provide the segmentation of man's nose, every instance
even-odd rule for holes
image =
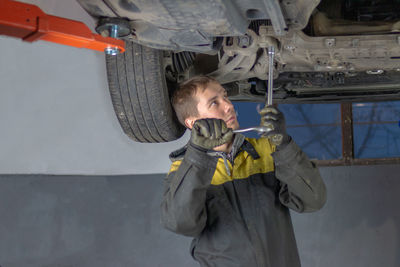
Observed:
[[[233,105],[231,101],[229,99],[225,99],[224,104],[224,111],[227,112],[231,111],[233,109]]]

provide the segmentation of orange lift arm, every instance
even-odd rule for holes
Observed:
[[[33,42],[38,40],[42,40],[80,48],[85,48],[104,52],[108,50],[118,51],[121,53],[125,51],[125,43],[121,40],[109,37],[104,37],[98,34],[94,34],[84,23],[50,15],[44,13],[41,9],[34,5],[10,0],[0,0],[0,35],[4,35],[19,38],[28,42]]]

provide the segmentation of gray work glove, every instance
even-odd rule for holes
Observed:
[[[286,127],[285,118],[282,112],[272,106],[268,106],[263,108],[260,112],[261,117],[261,121],[260,126],[271,128],[271,130],[267,132],[262,134],[263,137],[268,137],[274,145],[275,145],[279,148],[282,148],[290,142],[290,138],[286,131]]]
[[[209,118],[207,119],[200,119],[195,122],[192,128],[191,133],[190,143],[194,146],[203,150],[210,150],[218,146],[222,145],[231,141],[233,137],[233,133],[232,129],[227,127],[226,123],[220,119]]]

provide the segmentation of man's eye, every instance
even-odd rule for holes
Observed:
[[[210,107],[217,105],[217,101],[213,101],[210,103]]]

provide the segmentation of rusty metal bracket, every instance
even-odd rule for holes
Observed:
[[[354,155],[353,128],[352,104],[353,103],[341,103],[341,112],[342,144],[342,155],[343,159],[346,163],[350,163],[351,160],[354,159]]]
[[[125,51],[125,43],[121,40],[109,37],[104,37],[98,34],[94,34],[85,24],[81,22],[45,14],[41,9],[34,5],[10,0],[0,0],[0,35],[4,35],[19,38],[24,41],[31,42],[42,40],[61,44],[81,48],[85,48],[104,52],[108,49],[116,49],[122,53]]]

